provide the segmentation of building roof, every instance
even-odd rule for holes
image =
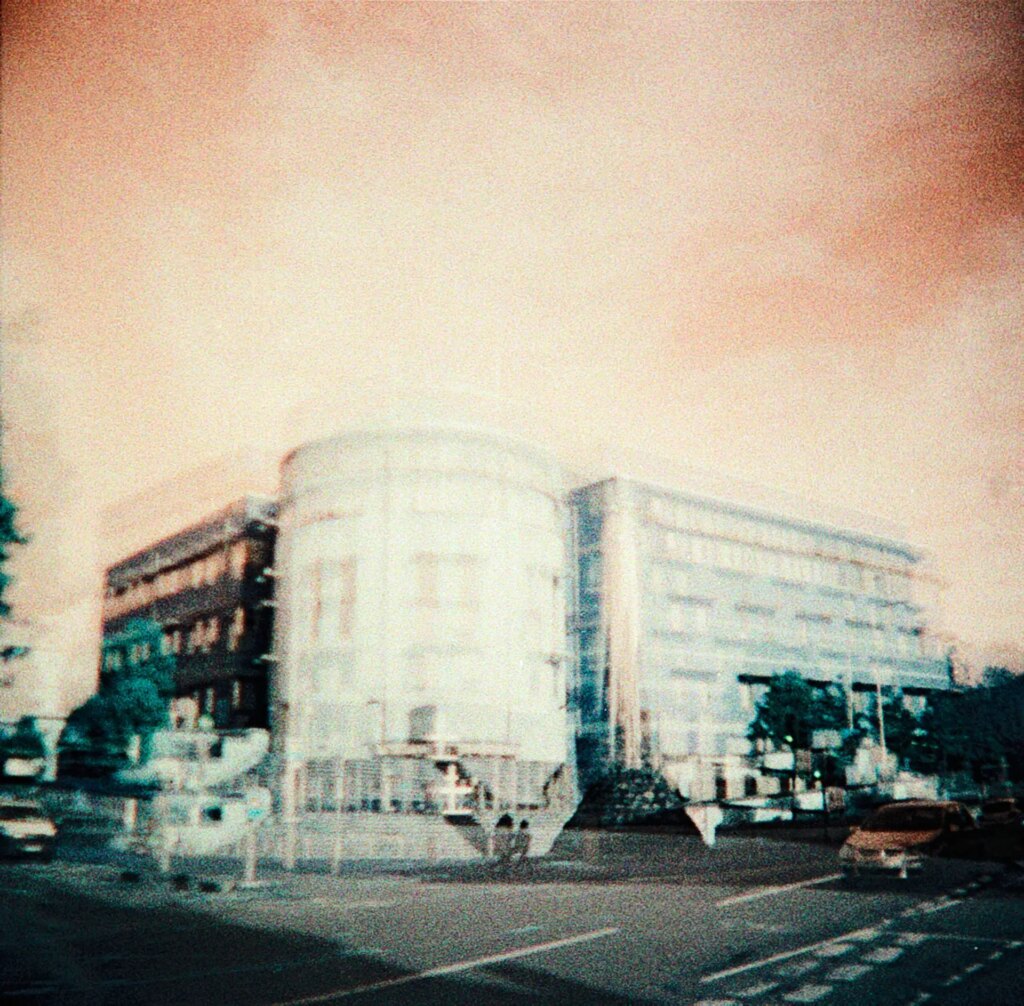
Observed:
[[[731,513],[778,526],[796,529],[841,540],[875,549],[897,553],[914,562],[919,561],[923,556],[920,550],[896,538],[859,530],[801,516],[788,514],[779,510],[660,484],[653,481],[626,476],[613,475],[571,490],[570,496],[582,495],[601,485],[618,482],[630,484],[647,490],[695,503],[710,510]],[[871,521],[867,516],[863,521]]]
[[[109,567],[106,574],[107,585],[115,590],[201,555],[224,543],[240,538],[254,525],[271,525],[276,518],[277,504],[275,500],[260,496],[245,496],[199,522],[154,543]]]

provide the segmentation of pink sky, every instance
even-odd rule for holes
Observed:
[[[53,590],[53,548],[72,564],[100,508],[240,447],[283,452],[307,400],[334,399],[338,421],[360,414],[386,391],[436,387],[512,400],[528,434],[584,456],[598,443],[629,447],[881,516],[904,527],[947,583],[942,627],[978,643],[1024,640],[1024,414],[1021,22],[1013,4],[453,5],[303,3],[7,3],[3,41],[4,449],[10,484],[38,541],[20,559],[17,603],[30,612]],[[102,561],[136,544],[127,536],[98,545]]]

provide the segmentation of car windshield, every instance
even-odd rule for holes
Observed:
[[[12,805],[0,806],[0,820],[9,820],[38,819],[43,816],[37,808]]]
[[[983,806],[984,813],[997,813],[1001,812],[1012,811],[1016,808],[1016,804],[1014,800],[1007,799],[1005,800],[1000,800],[987,803]]]
[[[943,809],[939,807],[925,807],[893,806],[880,809],[869,817],[863,827],[865,831],[879,832],[898,831],[928,831],[941,829],[943,821]]]

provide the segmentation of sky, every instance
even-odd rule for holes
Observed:
[[[1024,11],[1019,4],[491,4],[6,2],[3,6],[2,148],[3,420],[5,481],[35,539],[17,562],[20,611],[55,610],[95,584],[95,568],[144,543],[100,520],[103,512],[242,451],[274,459],[308,433],[364,417],[383,402],[441,395],[492,406],[512,425],[576,463],[606,448],[636,451],[881,517],[925,550],[944,589],[940,629],[980,644],[1024,643],[1024,216]]]

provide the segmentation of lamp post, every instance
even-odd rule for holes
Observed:
[[[377,706],[380,712],[379,751],[378,758],[380,778],[380,785],[379,796],[381,812],[388,812],[390,808],[390,796],[384,758],[385,754],[384,750],[386,742],[386,701],[382,699],[371,699],[366,702],[366,707]]]
[[[792,756],[791,781],[791,789],[790,793],[791,801],[791,827],[796,827],[796,786],[797,778],[796,753],[793,736],[787,733],[782,740],[789,746]]]

